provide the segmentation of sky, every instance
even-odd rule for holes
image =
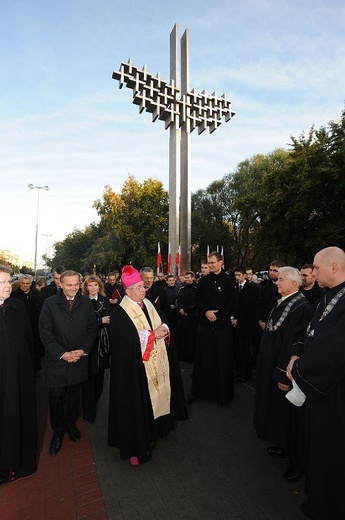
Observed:
[[[34,261],[37,208],[37,200],[39,195],[38,266],[43,266],[41,255],[53,256],[53,243],[63,240],[67,234],[99,220],[92,203],[102,197],[105,185],[119,193],[129,174],[141,182],[150,177],[161,180],[168,190],[168,160],[169,134],[162,121],[152,122],[151,115],[138,109],[132,102],[132,91],[127,88],[119,89],[118,82],[112,79],[112,72],[131,56],[133,63],[169,81],[169,42],[174,23],[178,24],[180,37],[188,27],[190,34],[190,87],[199,92],[226,94],[236,114],[230,122],[222,124],[213,134],[193,132],[191,136],[191,188],[193,192],[234,171],[240,162],[259,153],[268,153],[279,147],[288,148],[291,135],[297,137],[314,126],[318,128],[340,118],[345,101],[345,68],[344,35],[345,3],[340,0],[230,0],[177,0],[173,1],[63,0],[54,3],[41,0],[0,0],[0,128],[1,230],[0,249],[6,249],[24,259]],[[49,191],[28,188],[28,184],[51,187]]]

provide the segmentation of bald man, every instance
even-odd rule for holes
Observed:
[[[345,252],[337,247],[328,247],[315,254],[313,271],[319,284],[328,290],[321,299],[311,319],[304,344],[304,353],[299,357],[293,355],[287,368],[287,375],[291,381],[295,381],[306,396],[305,405],[306,428],[305,443],[305,464],[307,504],[302,504],[302,508],[306,515],[315,520],[345,519],[345,343]]]

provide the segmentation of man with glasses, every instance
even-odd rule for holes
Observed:
[[[12,289],[10,268],[0,265],[0,485],[28,476],[36,471],[37,461],[37,434],[36,411],[36,397],[33,352],[33,338],[29,318],[23,303],[19,299],[10,298]]]
[[[173,429],[174,421],[187,419],[187,415],[180,371],[177,357],[174,347],[170,342],[169,329],[152,303],[145,296],[146,292],[143,279],[137,270],[129,265],[122,269],[122,281],[125,291],[125,295],[120,304],[114,309],[109,329],[112,349],[110,380],[108,436],[109,445],[119,448],[121,459],[129,459],[131,465],[135,466],[149,460],[157,439]]]

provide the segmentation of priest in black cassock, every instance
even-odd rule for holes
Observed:
[[[131,266],[125,266],[122,271],[122,281],[126,293],[120,304],[112,311],[109,330],[112,347],[110,381],[108,439],[109,445],[119,448],[121,459],[129,459],[134,466],[147,461],[150,457],[156,440],[174,428],[174,421],[187,419],[187,414],[180,370],[174,345],[169,342],[169,328],[163,322],[153,304],[145,298],[145,288],[139,272]]]
[[[281,297],[274,305],[267,321],[260,345],[257,364],[257,380],[254,411],[254,425],[259,438],[273,444],[267,451],[272,455],[289,456],[289,466],[282,476],[288,481],[292,482],[301,478],[302,474],[299,434],[300,423],[299,410],[285,398],[286,393],[292,388],[291,382],[286,375],[286,368],[292,355],[300,353],[303,346],[303,341],[310,316],[310,307],[308,301],[299,291],[302,281],[299,271],[293,267],[286,266],[279,268],[276,284]]]
[[[345,350],[345,252],[336,247],[329,247],[317,253],[314,259],[314,271],[317,281],[328,290],[321,299],[308,327],[302,357],[293,356],[287,368],[288,377],[294,381],[306,396],[305,405],[305,443],[306,461],[305,465],[307,504],[302,504],[304,512],[314,520],[336,520],[345,519]]]
[[[36,406],[36,394],[34,370],[34,347],[31,327],[28,315],[23,303],[17,299],[10,298],[12,287],[9,267],[0,265],[0,272],[0,485],[30,475],[36,471],[37,463],[37,429]]]

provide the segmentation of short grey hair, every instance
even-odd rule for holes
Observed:
[[[302,284],[302,278],[300,272],[297,268],[290,266],[283,266],[285,267],[281,267],[278,269],[278,273],[284,273],[289,280],[296,282],[298,289]]]
[[[144,273],[153,273],[153,269],[150,267],[142,267],[140,270],[140,275],[142,275]]]
[[[22,274],[19,276],[19,280],[28,279],[29,279],[31,283],[33,280],[33,276],[29,274]]]

